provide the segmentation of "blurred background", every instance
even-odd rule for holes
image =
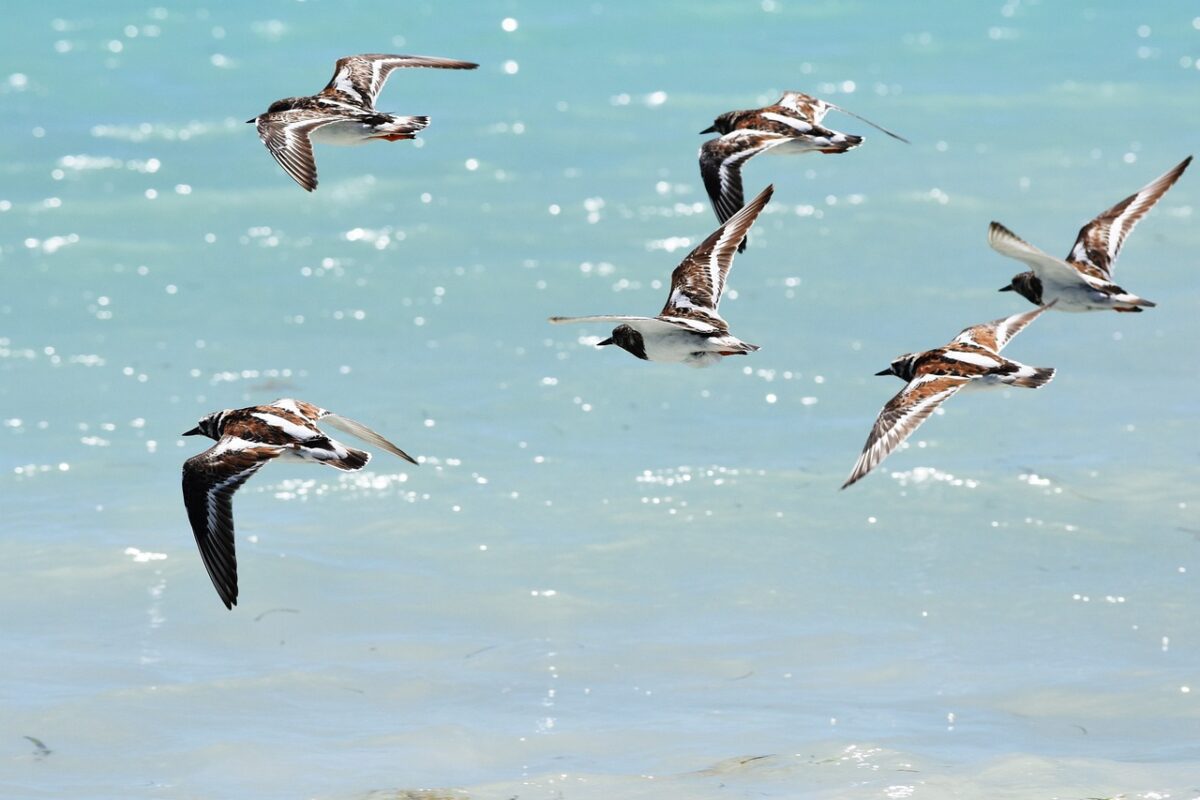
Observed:
[[[1190,797],[1200,792],[1200,592],[1198,179],[1186,173],[1126,242],[1114,278],[1159,306],[1141,315],[1047,313],[1007,347],[1006,356],[1059,371],[1046,389],[958,396],[861,484],[839,492],[879,409],[902,383],[872,375],[901,353],[942,345],[964,327],[1031,308],[1001,287],[1023,267],[986,247],[993,218],[1052,254],[1066,255],[1081,225],[1200,148],[1200,9],[1193,3],[603,2],[222,2],[159,6],[116,0],[8,8],[0,86],[0,640],[0,794],[16,798],[867,798]],[[641,362],[614,348],[595,349],[603,326],[549,327],[549,314],[657,313],[674,266],[717,225],[697,171],[698,134],[721,112],[770,104],[786,89],[822,96],[911,139],[908,146],[836,112],[825,123],[868,140],[849,154],[756,158],[743,170],[747,197],[774,182],[775,194],[734,266],[722,311],[736,334],[763,350],[704,370]],[[415,468],[380,451],[361,474],[274,463],[236,495],[241,605],[226,612],[204,574],[179,493],[180,464],[210,443],[178,435],[206,412],[296,396],[372,425],[423,462]],[[433,117],[419,141],[315,148],[321,187],[310,196],[282,172],[246,122],[278,98],[318,92],[341,56],[363,52],[418,53],[479,61],[477,72],[397,71],[379,97],[379,109]]]

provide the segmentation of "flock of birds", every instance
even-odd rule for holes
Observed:
[[[996,251],[1028,266],[999,291],[1015,291],[1038,308],[967,328],[946,345],[897,357],[879,374],[899,377],[906,385],[883,406],[844,488],[864,477],[913,433],[947,399],[962,389],[1011,386],[1037,389],[1052,380],[1055,369],[1028,366],[999,354],[1013,337],[1047,310],[1139,312],[1155,304],[1112,283],[1112,269],[1127,235],[1183,173],[1192,157],[1084,224],[1068,256],[1060,260],[1027,243],[998,222],[990,223],[989,243]],[[771,185],[744,204],[741,170],[747,160],[761,153],[841,153],[862,145],[863,137],[831,130],[821,124],[830,109],[846,113],[903,142],[907,140],[838,106],[799,92],[787,92],[772,106],[723,113],[701,134],[719,134],[701,146],[699,160],[702,179],[720,225],[674,268],[667,302],[657,316],[603,315],[549,318],[552,323],[618,323],[598,346],[615,345],[640,359],[702,367],[760,349],[735,337],[718,310],[735,254],[745,250],[748,232],[774,193]],[[217,443],[183,465],[183,495],[192,528],[207,572],[227,609],[237,604],[238,590],[232,507],[233,493],[272,459],[309,461],[347,471],[363,469],[371,454],[338,442],[317,428],[319,421],[415,464],[409,455],[369,427],[301,400],[281,399],[270,404],[210,413],[183,435],[204,435]],[[413,67],[475,69],[473,62],[427,56],[368,54],[338,59],[331,81],[317,95],[280,99],[252,120],[264,144],[283,170],[308,192],[318,187],[312,141],[341,145],[412,139],[430,123],[427,116],[400,116],[378,111],[374,103],[392,70]]]

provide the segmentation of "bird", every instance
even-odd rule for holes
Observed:
[[[1038,388],[1050,382],[1056,371],[1052,368],[1031,367],[1001,356],[1000,352],[1011,339],[1050,307],[1052,303],[1034,310],[966,328],[947,345],[922,352],[904,354],[893,360],[888,368],[875,374],[880,376],[894,375],[907,382],[905,387],[884,405],[876,420],[853,470],[841,488],[845,489],[866,475],[912,434],[944,401],[962,389],[1010,386]]]
[[[1136,225],[1178,179],[1190,163],[1193,157],[1189,157],[1135,193],[1100,214],[1081,228],[1074,245],[1064,261],[1053,257],[1025,241],[997,221],[990,222],[988,244],[1001,254],[1023,262],[1032,269],[1018,274],[999,291],[1014,291],[1038,306],[1057,299],[1056,309],[1069,312],[1109,310],[1135,314],[1157,304],[1129,292],[1112,282],[1112,270],[1125,239]]]
[[[800,92],[788,91],[775,103],[759,109],[730,111],[720,115],[700,134],[719,133],[720,137],[704,142],[698,153],[701,175],[718,220],[724,222],[743,205],[741,170],[746,161],[759,153],[794,154],[810,152],[841,153],[858,146],[864,141],[864,137],[839,132],[820,125],[829,110],[839,110],[864,122],[901,141],[908,140],[836,105]],[[738,251],[744,251],[746,244],[744,240]]]
[[[655,317],[607,315],[575,317],[550,316],[550,323],[620,322],[598,346],[616,345],[642,360],[682,363],[692,367],[707,367],[726,356],[743,355],[759,350],[758,346],[741,341],[730,333],[728,324],[717,311],[738,243],[742,241],[773,193],[773,186],[768,186],[747,205],[731,217],[684,258],[672,273],[670,294],[661,312]]]
[[[449,69],[475,69],[479,64],[453,59],[415,55],[362,54],[341,58],[336,62],[334,74],[328,84],[316,95],[280,99],[271,104],[267,111],[247,121],[256,124],[259,136],[271,154],[284,170],[304,189],[311,192],[317,187],[317,173],[312,148],[313,141],[342,146],[358,145],[373,139],[392,141],[412,139],[429,124],[429,116],[398,116],[376,110],[375,101],[391,72],[397,68],[426,67]]]
[[[214,446],[184,461],[182,487],[186,510],[205,567],[221,600],[229,610],[238,602],[238,588],[232,508],[232,495],[253,475],[272,459],[315,462],[346,471],[360,471],[372,457],[368,452],[349,447],[327,436],[316,426],[317,420],[383,449],[416,465],[417,461],[369,427],[304,401],[284,397],[266,405],[218,411],[204,416],[194,428],[181,434],[185,436],[202,435],[217,441]]]

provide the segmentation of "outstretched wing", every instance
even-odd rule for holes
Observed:
[[[363,424],[349,418],[327,411],[320,419],[336,429],[356,437],[363,441],[377,446],[388,452],[414,464],[419,462],[378,433]]]
[[[769,186],[725,222],[682,260],[672,273],[670,295],[659,317],[666,318],[693,318],[725,328],[725,324],[717,310],[736,251],[759,215],[773,194],[773,185]]]
[[[719,326],[697,320],[679,318],[673,320],[660,317],[653,317],[626,315],[590,315],[577,317],[553,316],[548,318],[548,322],[555,324],[567,324],[595,322],[608,324],[615,323],[624,323],[641,332],[652,333],[666,333],[683,328],[703,333],[716,332],[727,328],[722,320]]]
[[[971,378],[955,376],[928,374],[919,376],[909,383],[883,407],[876,420],[862,452],[850,475],[841,488],[846,488],[860,479],[880,463],[921,425],[939,405],[969,382]]]
[[[723,223],[739,211],[745,204],[740,170],[746,161],[756,155],[791,140],[791,137],[749,130],[738,130],[721,137],[704,142],[700,149],[699,156],[701,175],[718,220]]]
[[[237,489],[266,463],[281,454],[286,448],[280,446],[259,444],[232,437],[224,437],[211,448],[187,460],[183,465],[182,490],[190,522],[205,568],[222,601],[230,609],[236,604],[238,593],[232,498]]]
[[[375,109],[376,99],[391,72],[398,68],[421,67],[452,69],[476,69],[477,63],[445,58],[415,55],[361,54],[338,59],[333,76],[320,95],[369,110]]]
[[[1078,268],[1104,280],[1110,280],[1113,266],[1125,239],[1136,225],[1178,179],[1192,161],[1190,156],[1179,164],[1138,191],[1102,213],[1081,228],[1076,241],[1068,257],[1068,261],[1075,263]]]
[[[363,424],[310,403],[292,398],[279,398],[268,405],[294,413],[311,422],[322,420],[338,430],[380,447],[385,450],[414,464],[418,462],[380,434]]]
[[[1026,312],[995,320],[966,328],[954,338],[953,343],[975,345],[998,354],[1006,344],[1034,320],[1057,302],[1056,300],[1048,304]]]
[[[836,110],[861,121],[871,126],[893,138],[906,143],[911,143],[907,139],[877,124],[870,120],[842,107],[801,92],[789,91],[784,93],[776,104],[790,111],[795,115],[815,125],[820,124],[830,110]]]
[[[258,117],[256,126],[261,139],[273,157],[280,165],[301,187],[310,192],[316,188],[318,182],[310,135],[313,130],[328,124],[350,118],[336,115],[324,110],[319,112],[305,109],[293,109],[285,111],[262,115]]]
[[[1054,257],[1025,241],[1001,224],[994,221],[989,225],[988,243],[993,249],[1001,254],[1021,261],[1030,267],[1036,276],[1045,283],[1058,286],[1069,286],[1078,285],[1080,281],[1096,286],[1108,283],[1106,279],[1081,270],[1077,264],[1072,264]]]

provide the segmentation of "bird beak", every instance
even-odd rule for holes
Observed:
[[[258,118],[253,118],[246,120],[246,122],[247,124],[256,122],[256,119]]]
[[[615,344],[613,340],[610,336],[610,338],[604,340],[597,343],[597,346],[607,346]]]
[[[890,367],[882,371],[875,373],[876,376],[885,376],[894,374],[891,367]]]
[[[715,133],[716,131],[715,124],[699,132],[702,136],[704,134]]]
[[[998,290],[999,292],[1013,291],[1014,287],[1010,284]]]
[[[198,435],[202,435],[202,432],[198,426],[185,432],[181,435],[185,436]]]

